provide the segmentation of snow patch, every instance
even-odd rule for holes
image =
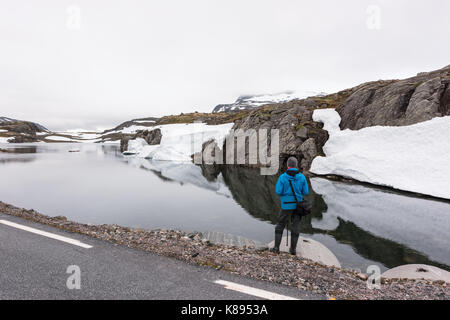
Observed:
[[[71,142],[75,140],[67,137],[57,136],[48,136],[44,138],[52,141],[60,141]]]
[[[232,123],[217,125],[209,125],[202,123],[192,123],[190,124],[173,124],[157,126],[152,129],[160,128],[162,135],[161,143],[158,145],[149,145],[142,139],[130,140],[127,151],[129,152],[136,153],[139,157],[157,160],[173,161],[188,162],[192,161],[191,155],[201,151],[203,143],[210,140],[215,140],[219,146],[222,146],[225,138],[230,131],[234,124]]]
[[[316,157],[312,163],[310,171],[319,175],[333,174],[379,185],[387,186],[397,189],[450,199],[450,140],[445,138],[450,126],[450,117],[440,117],[424,122],[408,126],[398,127],[378,126],[365,128],[356,131],[339,129],[340,115],[333,109],[314,110],[313,120],[324,122],[324,127],[329,133],[329,139],[323,148],[326,157]]]

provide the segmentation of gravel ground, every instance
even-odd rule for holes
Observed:
[[[127,228],[115,225],[87,225],[69,221],[64,217],[50,217],[31,210],[21,209],[0,201],[0,212],[77,233],[157,254],[174,258],[191,263],[207,266],[258,279],[296,287],[338,299],[428,299],[450,300],[449,284],[442,281],[410,280],[402,279],[382,279],[380,289],[367,289],[366,275],[360,274],[350,270],[324,266],[308,260],[302,259],[285,254],[276,255],[266,251],[260,251],[251,247],[240,248],[223,245],[212,244],[202,237],[201,233],[187,233],[175,230],[148,230]]]

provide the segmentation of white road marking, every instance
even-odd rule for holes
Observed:
[[[222,285],[227,289],[236,291],[247,294],[270,300],[299,300],[299,299],[287,296],[281,295],[271,292],[264,290],[251,287],[227,281],[221,280],[217,280],[213,282],[220,285]]]
[[[93,247],[92,246],[81,242],[77,240],[62,236],[47,232],[15,223],[5,220],[0,220],[0,223],[9,226],[26,231],[36,234],[40,235],[57,240],[64,242],[81,247],[88,249]]]

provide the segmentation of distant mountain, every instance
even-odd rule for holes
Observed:
[[[49,130],[43,126],[37,123],[26,121],[14,119],[6,117],[0,117],[0,127],[5,130],[21,133],[44,132],[48,132]]]
[[[154,126],[156,122],[160,118],[152,117],[146,117],[148,118],[143,118],[130,120],[122,123],[114,128],[110,129],[104,131],[103,134],[107,134],[113,132],[126,131],[127,127],[129,129],[135,127],[149,127]]]
[[[11,142],[17,143],[26,142],[35,142],[40,141],[41,132],[44,135],[50,133],[48,129],[41,125],[37,123],[26,121],[14,119],[6,117],[0,117],[0,143]]]
[[[248,95],[240,96],[234,103],[228,104],[220,104],[215,107],[212,112],[214,113],[235,111],[244,110],[255,108],[264,105],[270,104],[287,102],[292,100],[301,99],[314,96],[322,96],[326,93],[321,93],[309,91],[287,91],[284,92],[273,94]]]

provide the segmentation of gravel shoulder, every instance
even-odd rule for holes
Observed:
[[[294,287],[314,293],[323,294],[336,299],[355,299],[370,300],[374,299],[425,300],[450,300],[449,284],[441,281],[394,279],[382,279],[380,289],[368,289],[365,275],[349,270],[321,265],[317,263],[285,254],[276,255],[269,252],[256,249],[251,246],[240,248],[210,243],[202,237],[201,233],[188,233],[176,230],[149,230],[129,228],[115,225],[88,225],[69,221],[64,217],[50,217],[32,210],[19,208],[0,201],[0,212],[58,228],[67,231],[81,234],[114,243],[191,263],[226,271],[243,276]]]

